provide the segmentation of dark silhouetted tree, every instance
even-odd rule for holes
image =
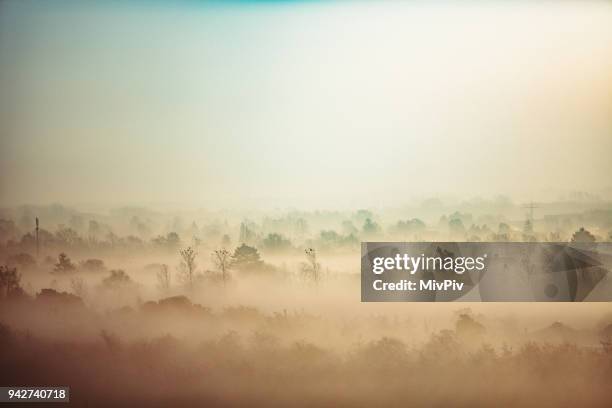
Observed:
[[[159,236],[153,239],[152,241],[154,244],[169,250],[176,250],[180,245],[180,238],[178,234],[174,232],[170,232],[164,236]]]
[[[215,250],[212,255],[213,261],[220,272],[221,271],[224,287],[228,278],[229,278],[228,273],[231,263],[231,257],[229,252],[225,249],[221,249],[219,250]]]
[[[243,243],[243,244],[235,249],[232,258],[232,264],[235,269],[241,272],[249,271],[253,271],[259,269],[263,264],[258,251],[255,247],[249,246]]]
[[[10,297],[24,293],[20,286],[21,275],[17,272],[17,268],[11,268],[7,266],[0,266],[0,297]]]
[[[103,272],[107,270],[103,261],[99,259],[88,259],[83,261],[79,262],[79,266],[78,266],[80,270],[90,272]]]
[[[317,260],[316,250],[312,248],[305,249],[306,262],[302,264],[302,273],[305,278],[310,280],[316,285],[318,285],[320,278],[321,265]]]
[[[58,261],[55,265],[53,272],[58,273],[67,273],[74,272],[76,269],[75,265],[72,262],[68,256],[64,253],[60,253],[58,257]]]
[[[181,262],[179,266],[179,276],[182,281],[188,285],[190,289],[193,289],[195,271],[196,269],[196,263],[195,261],[197,254],[192,247],[188,247],[179,251],[181,258]]]
[[[124,270],[118,269],[116,270],[111,270],[109,276],[102,281],[103,286],[108,289],[118,289],[127,285],[131,284],[132,282],[131,278],[126,274]]]

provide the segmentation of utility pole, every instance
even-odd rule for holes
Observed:
[[[36,246],[36,252],[37,260],[39,257],[39,219],[40,218],[36,217],[36,226],[35,230]]]
[[[539,208],[539,206],[535,205],[535,203],[534,202],[530,202],[529,204],[523,206],[523,208],[529,209],[529,218],[533,223],[533,210],[537,208]]]
[[[525,225],[525,229],[524,229],[526,233],[532,233],[533,231],[534,219],[533,210],[540,207],[534,204],[534,202],[530,202],[529,204],[523,206],[523,208],[525,208],[529,210],[526,223]]]

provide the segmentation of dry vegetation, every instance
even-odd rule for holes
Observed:
[[[266,224],[212,222],[202,227],[177,227],[178,233],[153,230],[163,222],[151,216],[148,222],[143,215],[125,225],[124,217],[93,220],[96,224],[74,221],[74,228],[63,226],[46,234],[37,260],[31,232],[22,231],[3,220],[0,320],[0,385],[70,385],[72,402],[80,406],[306,406],[612,406],[612,308],[606,304],[360,304],[357,248],[352,244],[371,234],[393,237],[395,224],[375,223],[366,215],[362,228],[352,231],[343,216],[318,217],[320,222],[338,226],[344,232],[307,232],[305,216]],[[410,223],[421,234],[450,234],[454,231]],[[508,239],[525,233],[508,223]],[[119,235],[120,228],[133,229],[139,236]],[[605,232],[609,222],[587,228]],[[541,236],[562,232],[541,228]],[[292,227],[302,231],[302,237],[289,231]],[[464,234],[475,227],[463,225]]]

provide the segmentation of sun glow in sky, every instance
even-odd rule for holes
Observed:
[[[605,2],[255,2],[249,2],[99,3],[7,1],[0,4],[0,205],[27,203],[168,203],[240,208],[293,206],[311,208],[386,205],[425,195],[454,194],[464,196],[504,194],[531,199],[570,190],[612,193],[612,24],[612,4]]]

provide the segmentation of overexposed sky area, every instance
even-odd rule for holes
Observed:
[[[501,194],[532,199],[567,191],[612,192],[612,3],[591,1],[409,1],[347,1],[111,2],[21,1],[0,2],[0,205],[59,203],[133,204],[162,202],[212,207],[262,208],[285,206],[308,208],[391,205],[416,197],[443,193],[468,197]]]

